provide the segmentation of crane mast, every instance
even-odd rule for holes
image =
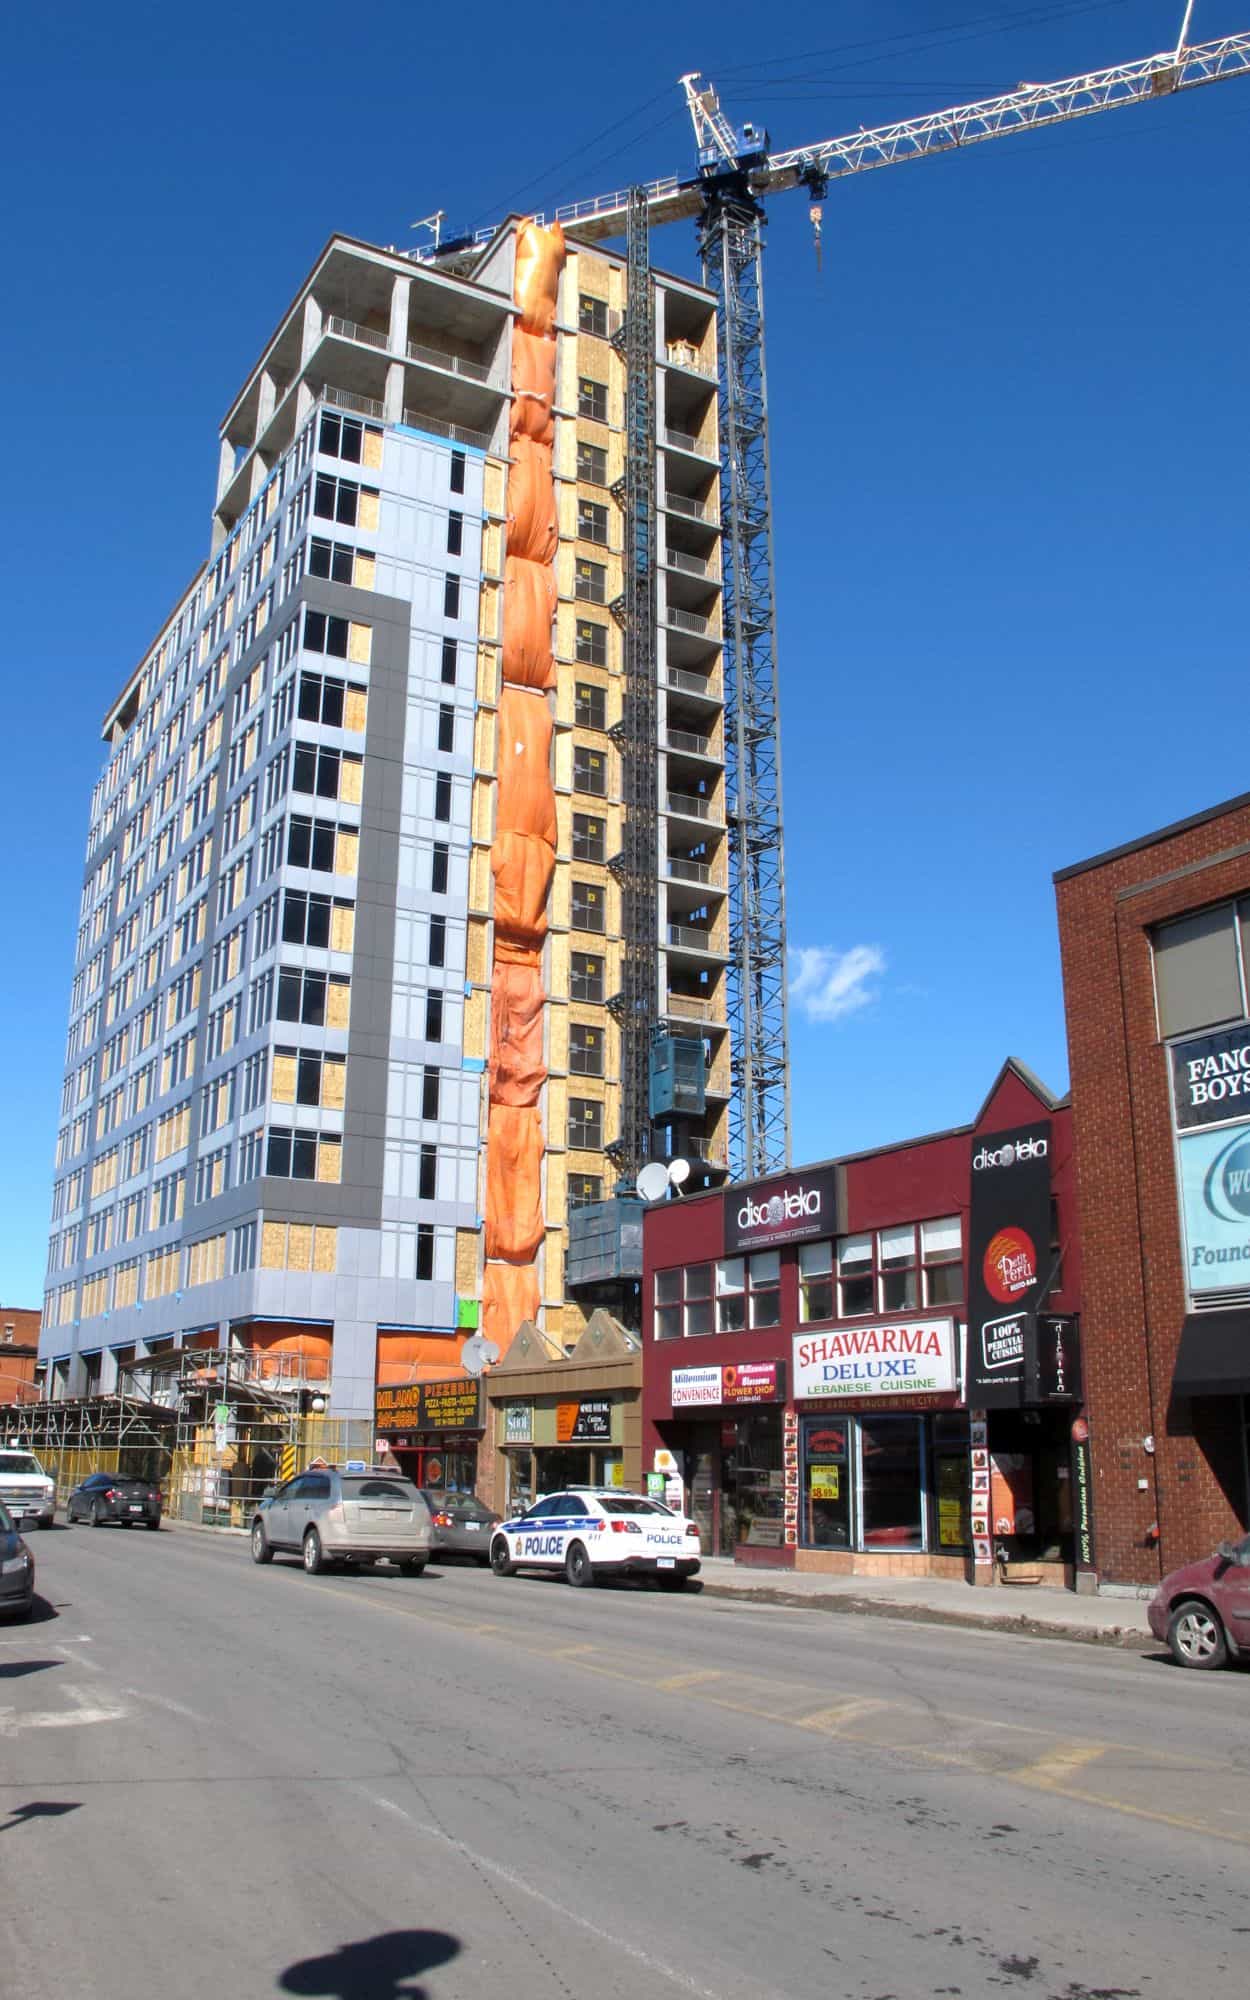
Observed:
[[[764,332],[762,257],[765,197],[801,186],[808,191],[818,232],[821,203],[832,180],[1158,99],[1250,73],[1250,32],[1189,45],[1190,0],[1176,49],[1051,83],[1023,83],[1005,94],[774,153],[766,132],[729,121],[713,88],[695,72],[681,78],[698,148],[697,177],[671,176],[555,209],[553,218],[586,241],[629,235],[630,308],[636,312],[647,265],[640,241],[648,229],[683,219],[696,221],[704,282],[715,295],[718,325],[721,492],[724,564],[725,737],[730,839],[731,952],[729,974],[731,1055],[730,1170],[736,1178],[759,1176],[789,1163],[791,1142],[781,775]],[[623,1067],[632,1073],[618,1152],[623,1164],[646,1156],[641,1045],[652,1018],[641,966],[634,981],[635,1018],[623,1022]],[[628,498],[627,534],[635,572],[621,609],[638,618],[651,603],[651,511],[635,484]],[[654,691],[644,697],[641,681],[656,671],[628,648],[636,691],[627,706],[638,728],[654,725]],[[632,865],[640,917],[650,907],[640,887],[654,849],[653,816],[645,815]],[[413,254],[432,261],[470,256],[494,235],[493,226],[469,238]],[[635,791],[644,758],[654,756],[654,738],[621,746]],[[631,408],[638,417],[644,402],[642,354],[630,358]]]

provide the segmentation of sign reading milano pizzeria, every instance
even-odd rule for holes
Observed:
[[[731,1255],[768,1249],[791,1242],[836,1235],[836,1170],[832,1166],[793,1172],[732,1188],[724,1194],[724,1250]]]
[[[971,1407],[1020,1407],[1025,1387],[1026,1338],[1043,1298],[1050,1259],[1050,1120],[1040,1119],[1028,1125],[986,1136],[977,1145],[972,1157],[968,1269],[969,1319],[966,1398]]]

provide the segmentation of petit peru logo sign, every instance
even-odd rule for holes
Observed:
[[[982,1272],[984,1284],[991,1297],[999,1303],[1010,1304],[1035,1283],[1037,1276],[1037,1257],[1034,1244],[1027,1232],[1018,1226],[1008,1225],[997,1230],[991,1239],[983,1257]]]

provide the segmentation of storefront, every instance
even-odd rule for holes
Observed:
[[[672,1469],[709,1552],[747,1563],[849,1573],[930,1573],[987,1583],[1011,1578],[1027,1560],[1031,1581],[1072,1582],[1075,1562],[1070,1430],[1080,1404],[1067,1112],[1025,1070],[1007,1064],[973,1126],[649,1209],[644,1218],[644,1470]],[[987,1148],[1007,1164],[1006,1146],[1029,1122],[1034,1172],[1029,1186],[1043,1207],[979,1240],[988,1212],[973,1186]],[[970,1255],[1009,1257],[1008,1302],[976,1320],[990,1344],[988,1376],[969,1367]]]
[[[608,1486],[641,1491],[640,1441],[642,1353],[638,1338],[601,1310],[593,1314],[571,1355],[566,1355],[533,1326],[525,1325],[485,1380],[490,1465],[483,1463],[478,1496],[506,1516],[517,1514],[541,1496],[571,1486]]]
[[[418,1485],[471,1493],[477,1489],[479,1452],[485,1420],[485,1401],[482,1380],[464,1374],[436,1381],[377,1387],[375,1398],[375,1426],[378,1448],[393,1457],[400,1469]]]

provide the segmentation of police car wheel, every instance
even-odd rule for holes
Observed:
[[[660,1573],[659,1580],[661,1588],[667,1591],[684,1591],[687,1587],[689,1580],[687,1575]]]
[[[566,1553],[564,1569],[567,1582],[574,1587],[584,1587],[594,1583],[594,1570],[587,1552],[581,1542],[573,1542]]]
[[[515,1575],[515,1567],[509,1559],[508,1545],[504,1537],[500,1536],[495,1538],[491,1546],[489,1559],[491,1568],[495,1575],[503,1577]]]

